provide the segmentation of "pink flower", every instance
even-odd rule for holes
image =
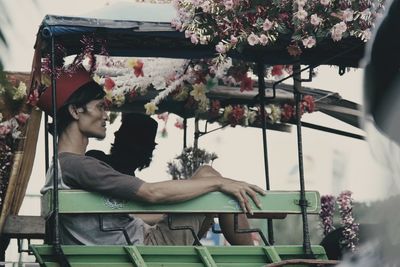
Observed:
[[[180,129],[183,129],[184,127],[183,120],[181,118],[177,118],[175,123],[174,126]]]
[[[216,46],[216,48],[215,46],[217,52],[220,53],[225,53],[226,51],[226,46],[221,42],[219,42]]]
[[[7,122],[0,123],[0,137],[4,137],[11,132],[12,129],[11,124],[6,121]]]
[[[342,38],[343,34],[347,29],[347,25],[343,22],[341,22],[334,25],[331,30],[331,36],[334,41],[340,41]]]
[[[233,8],[234,5],[233,0],[224,0],[224,5],[226,10],[234,9]]]
[[[164,121],[164,122],[168,122],[167,121],[169,117],[169,113],[167,112],[163,112],[165,113],[162,113],[157,116],[159,120],[160,119]]]
[[[308,37],[302,40],[302,42],[305,48],[311,48],[315,46],[316,42],[315,38],[311,36]]]
[[[272,22],[267,19],[266,18],[263,24],[263,30],[266,31],[270,30],[272,28],[273,24],[273,22]]]
[[[342,17],[344,21],[348,22],[353,21],[353,19],[354,11],[348,8],[349,9],[344,10],[342,14]]]
[[[25,124],[29,117],[29,114],[23,113],[22,112],[17,115],[15,117],[19,123],[23,125],[24,124]]]
[[[36,106],[39,99],[39,94],[37,89],[35,89],[31,91],[28,97],[27,103],[31,105],[32,106]]]
[[[315,26],[321,25],[320,24],[322,21],[322,19],[318,17],[318,15],[316,14],[312,14],[310,18],[310,23]]]
[[[206,2],[202,3],[200,7],[201,7],[204,13],[209,13],[210,11],[210,2],[208,1],[204,1]]]
[[[248,36],[247,40],[250,46],[253,46],[259,43],[259,37],[255,34],[253,32]]]
[[[260,43],[264,46],[269,42],[267,41],[269,41],[267,36],[265,34],[261,34],[259,38]]]
[[[190,37],[191,42],[194,44],[198,44],[199,40],[197,34],[192,34]]]
[[[193,33],[193,32],[189,30],[185,30],[185,38],[190,38]]]
[[[171,27],[175,28],[176,30],[180,30],[182,27],[182,25],[181,21],[177,19],[173,19],[171,22]]]
[[[115,86],[115,82],[111,78],[107,77],[106,79],[105,77],[104,88],[108,91],[112,90]]]
[[[305,95],[302,100],[302,105],[303,103],[304,108],[306,108],[309,113],[314,112],[315,110],[315,101],[313,96],[309,95]]]

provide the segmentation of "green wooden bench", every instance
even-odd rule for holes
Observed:
[[[240,266],[246,267],[263,266],[269,263],[276,263],[285,260],[304,258],[303,245],[293,246],[162,246],[126,246],[120,245],[108,246],[78,246],[62,245],[63,252],[72,266],[82,267],[91,266],[152,266],[178,267],[183,266],[193,267],[208,266],[212,267],[227,266],[231,267]],[[59,214],[67,214],[92,213],[96,214],[119,213],[207,213],[211,214],[220,213],[243,213],[236,200],[225,194],[218,192],[213,192],[185,202],[169,204],[153,204],[138,202],[117,200],[94,193],[78,190],[59,190]],[[300,214],[301,210],[299,205],[300,193],[296,191],[270,191],[264,196],[259,196],[262,206],[261,210],[251,202],[254,217],[265,217],[283,218],[288,214]],[[58,266],[52,246],[48,245],[31,245],[31,249],[41,266]],[[306,198],[308,203],[307,212],[311,214],[318,214],[321,206],[319,193],[315,191],[306,191]],[[48,191],[42,198],[42,216],[47,217],[52,213],[52,192]],[[328,260],[322,246],[312,246],[312,250],[316,259]]]

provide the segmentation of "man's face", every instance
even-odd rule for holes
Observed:
[[[84,135],[88,137],[93,137],[101,139],[105,138],[106,134],[106,121],[108,120],[108,116],[105,109],[105,105],[104,100],[91,100],[86,106],[86,110],[81,111],[79,115],[79,128]]]

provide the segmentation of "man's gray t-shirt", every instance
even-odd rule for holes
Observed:
[[[133,200],[138,189],[144,182],[139,178],[120,173],[107,164],[92,157],[72,153],[64,152],[59,154],[59,188],[64,189],[81,189],[100,193],[108,197],[129,200]],[[143,244],[145,223],[139,218],[125,214],[117,214],[105,215],[87,214],[75,215],[64,215],[60,216],[60,224],[61,240],[62,244],[78,244],[91,245],[100,244],[121,245],[128,244],[121,231],[102,231],[99,224],[103,223],[103,229],[120,228],[124,228],[127,232],[133,245]],[[46,183],[41,192],[42,194],[52,188],[52,167],[48,173],[46,179]]]

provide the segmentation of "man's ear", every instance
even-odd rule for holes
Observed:
[[[68,110],[72,117],[76,120],[80,119],[79,118],[79,113],[78,108],[77,108],[73,105],[69,104],[71,105],[68,105]]]

